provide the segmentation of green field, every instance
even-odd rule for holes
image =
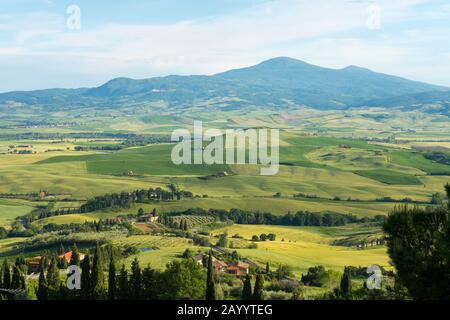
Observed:
[[[227,231],[230,236],[238,234],[248,240],[254,235],[259,235],[263,233],[276,233],[276,241],[257,242],[258,249],[237,249],[240,254],[263,266],[268,262],[273,266],[286,265],[290,266],[294,271],[298,275],[307,271],[310,266],[322,265],[333,270],[341,271],[345,265],[365,266],[367,267],[376,264],[380,265],[386,268],[390,268],[386,250],[383,246],[359,250],[354,248],[331,245],[336,240],[363,233],[379,233],[379,231],[368,228],[367,229],[351,225],[345,228],[337,227],[326,228],[304,227],[293,227],[250,225],[234,225],[216,231],[219,233]]]
[[[0,227],[4,227],[8,228],[15,218],[29,213],[35,208],[34,204],[27,201],[12,199],[0,199]]]
[[[369,116],[378,114],[377,109],[355,114],[350,118],[331,112],[300,110],[296,113],[282,114],[258,111],[242,115],[233,111],[224,118],[222,114],[208,115],[206,126],[225,128],[268,126],[272,124],[282,128],[280,146],[281,166],[276,176],[260,176],[260,165],[173,165],[170,158],[173,145],[161,144],[103,152],[74,152],[74,146],[98,146],[118,143],[118,140],[98,141],[86,139],[57,141],[0,141],[0,193],[35,193],[42,189],[59,196],[41,202],[0,198],[0,225],[8,228],[14,219],[52,201],[55,208],[79,206],[89,198],[99,195],[159,187],[167,189],[169,184],[175,184],[179,189],[191,191],[196,197],[179,201],[156,202],[144,204],[135,203],[129,208],[116,208],[84,214],[60,215],[36,221],[32,225],[39,227],[49,224],[65,224],[90,222],[128,214],[134,214],[142,207],[147,213],[154,209],[158,212],[184,211],[190,208],[227,209],[237,208],[250,211],[270,212],[278,216],[299,211],[343,213],[364,217],[385,215],[405,198],[423,202],[429,202],[433,193],[442,192],[444,184],[450,182],[450,167],[427,159],[419,152],[411,149],[407,139],[436,139],[446,139],[450,137],[427,128],[427,120],[423,122],[424,131],[414,134],[391,129],[399,125],[399,119],[378,123]],[[289,265],[298,276],[312,266],[321,265],[340,272],[345,265],[366,266],[378,264],[391,269],[385,247],[381,246],[359,250],[355,247],[359,242],[382,237],[379,226],[353,225],[338,227],[302,227],[233,225],[223,229],[213,230],[214,236],[227,230],[229,237],[237,233],[245,239],[229,239],[242,257],[248,258],[262,266],[268,261],[275,268],[281,264]],[[193,245],[189,239],[157,235],[127,235],[119,233],[107,239],[117,246],[131,246],[141,249],[156,248],[130,257],[124,262],[128,265],[136,255],[143,266],[149,265],[161,269],[173,259],[178,259],[187,247],[195,251],[208,249]],[[64,128],[61,132],[100,130],[111,132],[159,133],[168,134],[173,128],[188,127],[193,119],[204,113],[186,116],[136,116],[98,119],[98,123],[88,121],[75,129]],[[387,137],[394,133],[406,140],[401,143],[370,143],[357,137]],[[276,233],[277,241],[257,242],[258,249],[247,249],[251,237],[263,233]],[[9,145],[14,144],[33,144],[34,153],[29,155],[7,154]],[[0,254],[6,254],[25,239],[12,239],[0,240]],[[193,227],[208,224],[211,218],[190,217]],[[39,128],[39,132],[60,132],[56,128]],[[379,202],[374,200],[386,197],[399,201]],[[213,176],[226,170],[227,176]],[[413,119],[406,117],[407,124]],[[211,237],[212,243],[218,239]]]
[[[375,180],[379,181],[386,184],[405,185],[422,185],[422,182],[416,177],[411,175],[405,174],[399,172],[387,170],[362,170],[360,171],[356,171],[355,173],[362,176]]]
[[[391,160],[396,163],[401,165],[414,167],[419,169],[429,174],[443,174],[450,175],[450,170],[449,166],[431,161],[427,159],[421,154],[417,152],[394,151],[389,153]]]

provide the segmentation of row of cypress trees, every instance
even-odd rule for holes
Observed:
[[[40,270],[38,287],[36,294],[39,300],[74,298],[89,299],[105,299],[107,290],[106,291],[103,267],[104,263],[104,259],[102,251],[98,242],[92,259],[89,254],[86,254],[82,263],[81,264],[81,288],[80,292],[73,292],[68,290],[65,282],[60,279],[60,271],[56,257],[52,257],[50,264],[46,273],[45,272],[45,267]],[[75,245],[72,249],[72,255],[70,265],[80,265],[80,255]]]
[[[64,299],[99,300],[107,299],[112,300],[119,299],[121,300],[151,298],[153,294],[151,286],[153,269],[148,268],[141,270],[137,258],[132,262],[131,266],[130,275],[124,264],[119,272],[117,272],[114,254],[110,255],[107,282],[107,286],[103,268],[105,264],[105,259],[104,254],[98,242],[93,257],[87,254],[81,264],[81,290],[77,291],[68,290],[64,280],[63,282],[60,277],[60,271],[56,257],[52,258],[49,266],[45,275],[45,268],[40,269],[39,282],[36,294],[39,300],[46,300],[53,299],[57,300]],[[248,274],[244,281],[244,285],[242,295],[242,300],[262,300],[264,289],[264,276],[258,273],[253,291],[252,289],[251,278]],[[212,252],[210,252],[208,260],[205,293],[205,300],[216,300],[216,283]],[[71,265],[80,265],[80,255],[76,246],[72,246],[72,254]]]
[[[19,259],[11,266],[6,258],[0,268],[0,289],[25,289],[25,273],[23,269],[23,265]]]

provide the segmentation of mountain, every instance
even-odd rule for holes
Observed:
[[[199,104],[218,105],[222,107],[232,107],[243,108],[252,106],[278,108],[303,105],[320,109],[338,109],[378,105],[388,102],[401,106],[412,102],[419,103],[426,101],[432,104],[436,99],[450,101],[450,88],[442,87],[375,72],[355,66],[351,66],[341,69],[324,68],[291,58],[281,57],[268,60],[251,67],[233,70],[209,76],[170,76],[136,80],[128,78],[116,78],[96,88],[66,89],[54,89],[24,92],[12,92],[0,94],[0,106],[14,102],[27,105],[40,106],[45,110],[59,110],[92,107],[98,108],[107,107],[139,106],[162,101],[170,108],[188,108]]]

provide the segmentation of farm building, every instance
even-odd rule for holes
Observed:
[[[198,264],[199,265],[203,265],[203,261],[204,255],[202,254],[200,254],[193,257],[194,262]]]
[[[153,210],[153,212],[146,214],[142,216],[137,217],[137,222],[142,223],[154,223],[158,222],[159,218],[158,213],[157,215],[156,210]]]
[[[218,259],[213,256],[212,259],[212,263],[214,268],[216,272],[225,272],[228,265],[224,262]],[[203,265],[203,262],[206,257],[207,260],[207,256],[203,255],[204,254],[200,254],[193,257],[194,262],[195,262],[200,265]]]
[[[244,276],[248,273],[249,269],[249,264],[242,262],[239,262],[231,264],[226,268],[226,272],[229,274],[235,275],[238,276]]]
[[[69,263],[72,257],[72,251],[70,251],[62,255],[57,256],[60,258],[58,259],[65,259],[66,262]],[[80,261],[83,261],[85,257],[85,254],[81,253],[79,253],[80,259]]]
[[[41,262],[42,258],[41,256],[37,256],[26,260],[26,262],[28,266],[28,271],[31,273],[35,273],[39,272]]]
[[[214,268],[216,272],[225,272],[228,265],[224,262],[220,260],[215,258],[216,257],[212,257],[212,263]]]

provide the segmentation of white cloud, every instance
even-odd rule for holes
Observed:
[[[65,17],[41,12],[27,15],[26,23],[0,16],[0,29],[14,30],[13,40],[6,43],[0,40],[0,48],[22,48],[6,59],[4,54],[0,66],[15,61],[14,65],[27,64],[34,73],[46,78],[46,82],[53,86],[95,85],[94,81],[105,81],[115,76],[147,77],[156,75],[205,73],[210,74],[238,67],[247,66],[278,55],[291,56],[327,66],[339,67],[351,64],[355,64],[386,72],[397,72],[402,75],[411,74],[412,63],[418,61],[417,56],[425,53],[415,47],[419,37],[431,42],[431,31],[412,27],[394,36],[383,28],[392,24],[404,22],[414,18],[427,19],[414,9],[414,5],[426,3],[426,0],[407,0],[351,1],[345,2],[337,0],[325,1],[288,0],[284,1],[271,1],[237,13],[193,21],[182,21],[170,24],[119,24],[115,23],[89,28],[82,24],[81,31],[70,31],[65,28]],[[367,39],[360,36],[347,36],[352,32],[366,32],[367,6],[374,3],[382,8],[382,29]],[[30,64],[30,60],[42,62],[49,69],[43,73],[43,66]],[[433,41],[440,41],[445,35],[440,30],[439,36],[434,35]],[[450,84],[450,76],[444,74],[440,79],[447,78],[446,83]],[[434,59],[433,52],[427,51],[430,59]],[[54,82],[46,77],[52,73]],[[412,73],[415,78],[421,79],[419,74]]]

